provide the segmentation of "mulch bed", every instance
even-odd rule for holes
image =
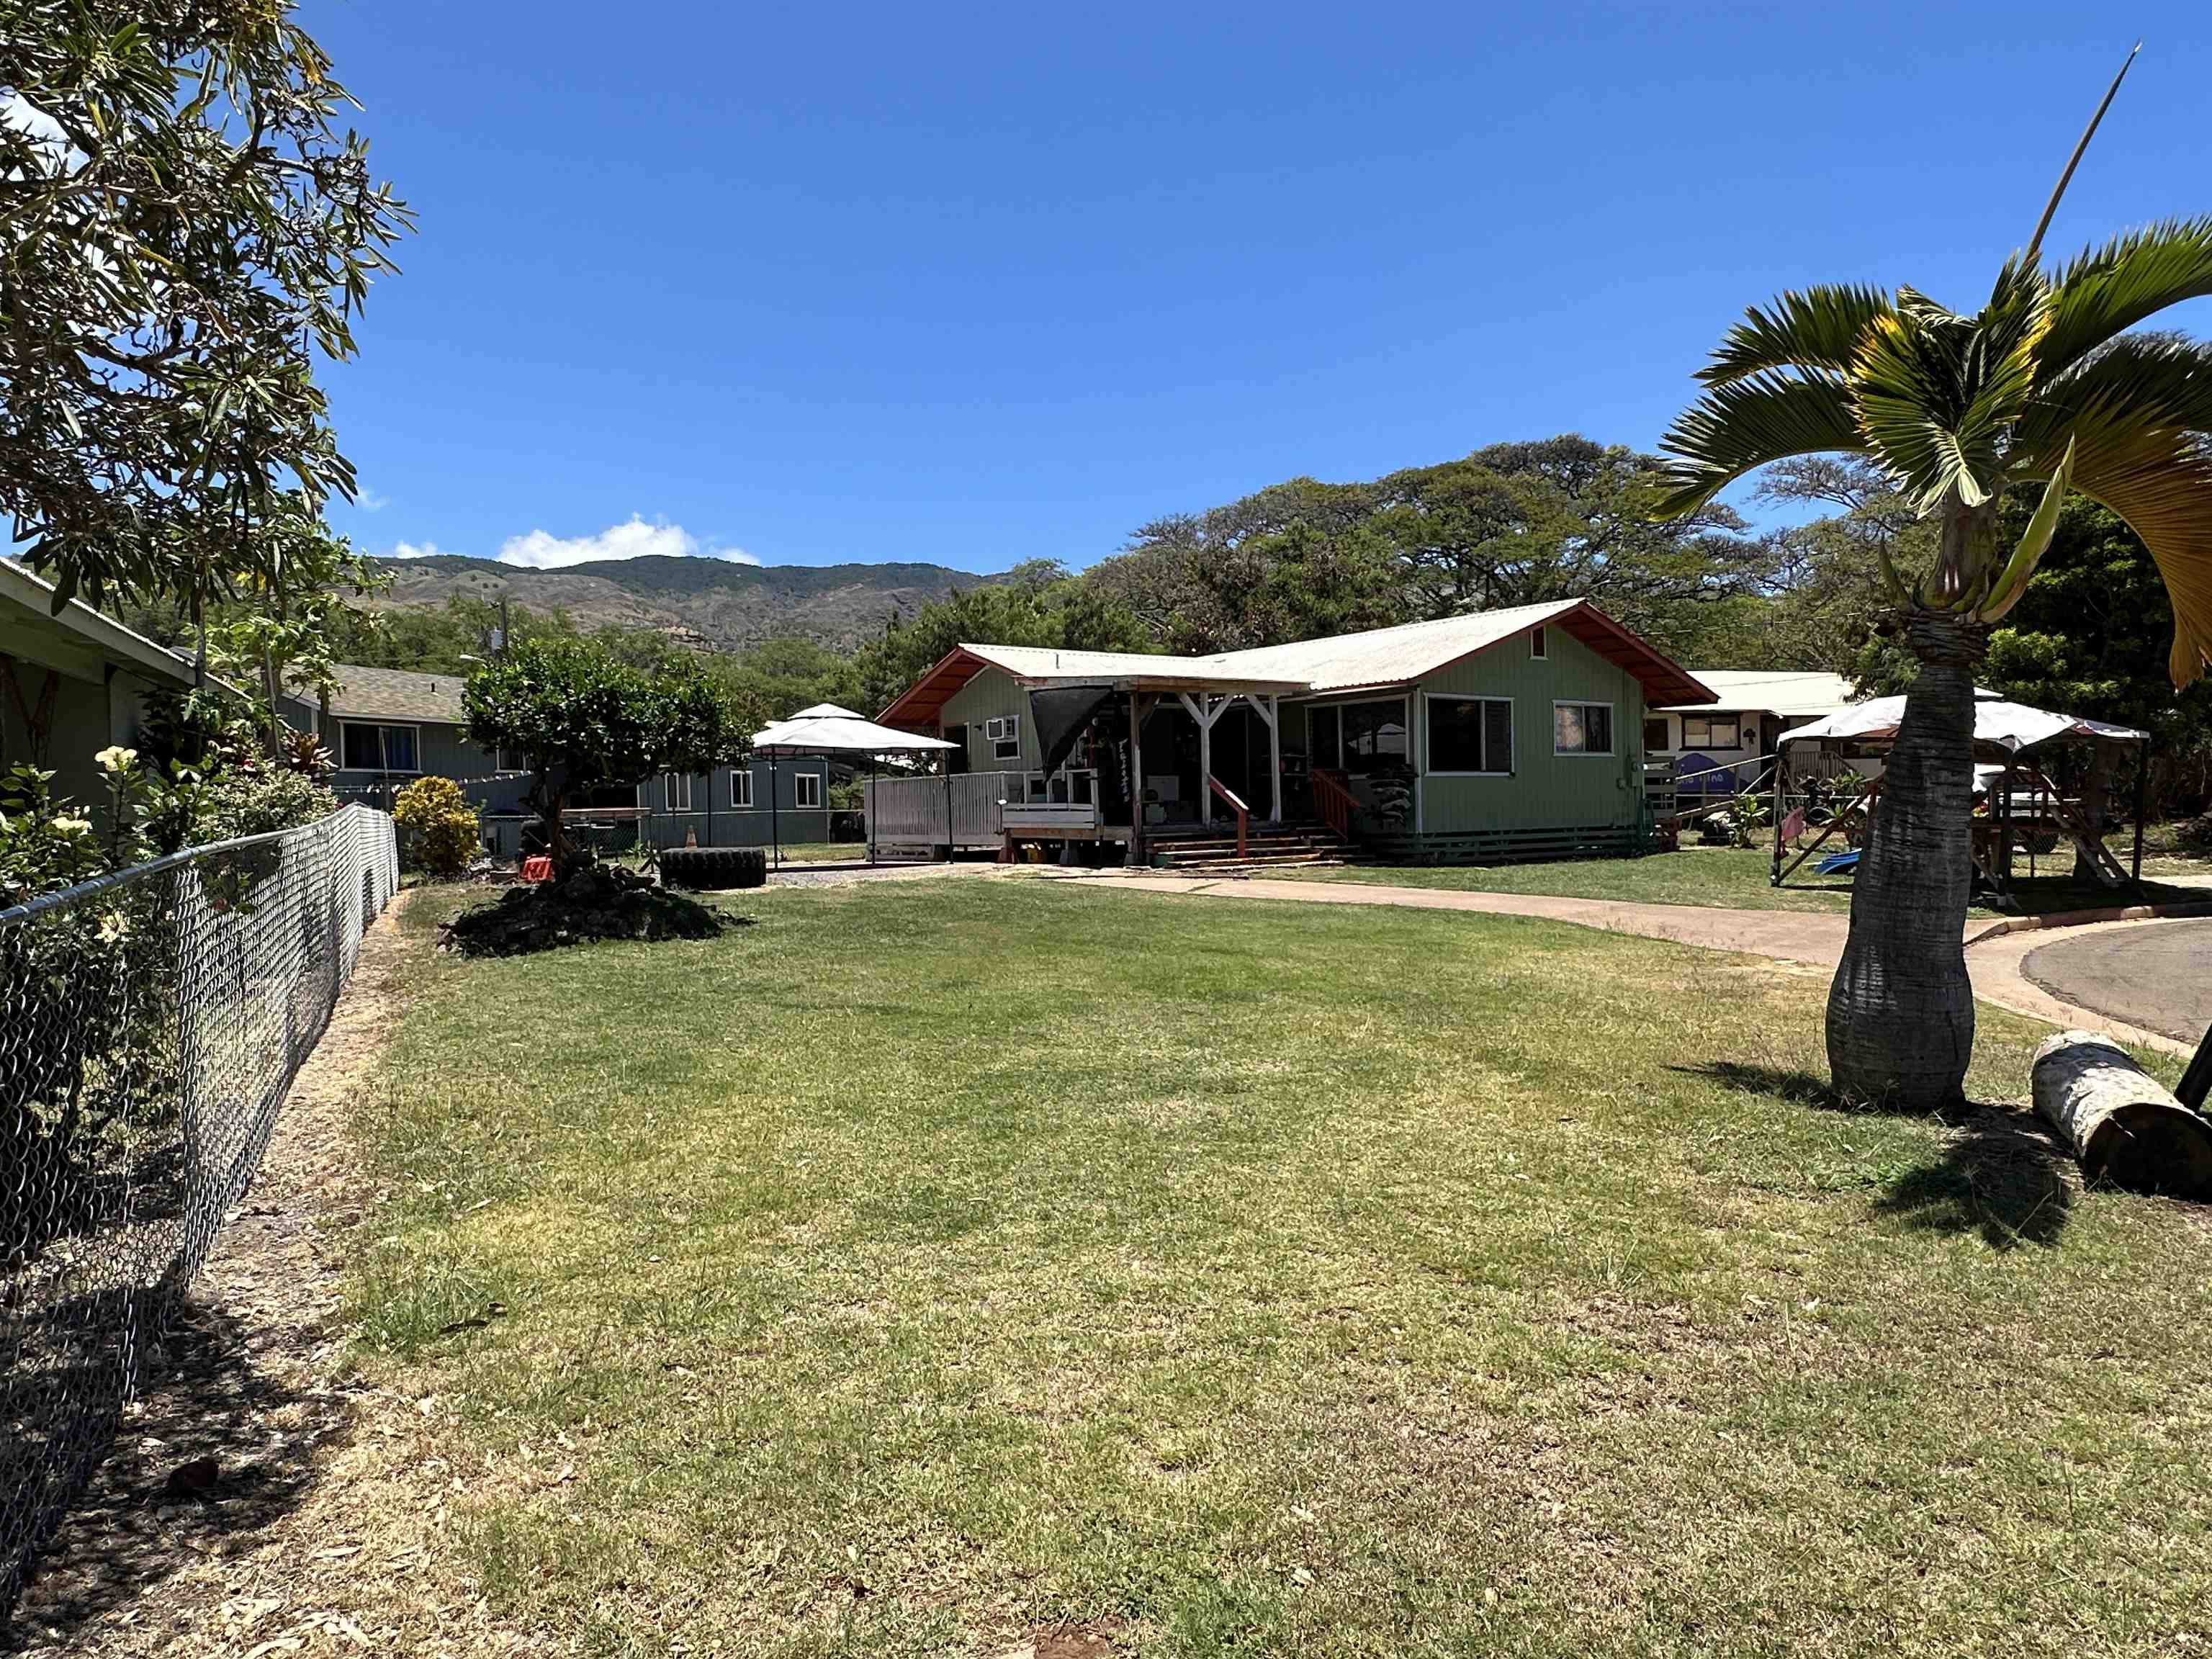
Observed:
[[[513,956],[602,939],[647,940],[712,938],[726,925],[714,911],[694,899],[657,885],[647,878],[617,866],[593,863],[579,868],[554,882],[509,888],[495,902],[462,913],[442,928],[444,947],[466,956]]]

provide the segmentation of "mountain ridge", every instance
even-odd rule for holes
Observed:
[[[392,578],[390,588],[370,602],[374,609],[437,609],[456,596],[513,604],[538,611],[563,610],[586,628],[611,625],[655,629],[720,650],[738,651],[776,637],[804,637],[836,649],[848,650],[879,633],[889,621],[935,600],[1002,579],[931,563],[904,562],[767,566],[699,557],[651,556],[538,569],[457,554],[375,559],[375,566]]]

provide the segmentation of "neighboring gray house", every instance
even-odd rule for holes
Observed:
[[[13,561],[0,559],[0,772],[26,763],[54,771],[56,793],[96,811],[106,792],[102,775],[94,757],[109,745],[139,746],[147,696],[156,690],[186,691],[195,683],[192,664],[82,602],[73,600],[55,611],[53,586]]]
[[[285,713],[295,726],[319,732],[339,769],[331,782],[342,799],[363,799],[388,806],[392,794],[419,775],[453,778],[485,811],[488,845],[510,858],[521,850],[530,777],[522,756],[483,750],[466,738],[463,676],[336,664],[337,687],[329,696],[326,725],[318,705],[301,697],[288,699]],[[569,817],[601,826],[605,845],[622,848],[641,838],[656,845],[766,845],[776,833],[787,842],[824,842],[830,836],[829,791],[846,769],[817,756],[721,769],[713,775],[663,775],[638,786],[598,791],[570,807]]]

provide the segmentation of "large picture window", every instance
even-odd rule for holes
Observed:
[[[1560,702],[1555,704],[1555,754],[1608,756],[1613,753],[1613,709],[1609,703]]]
[[[1432,774],[1508,774],[1513,769],[1512,703],[1507,699],[1433,695],[1427,698],[1427,770]]]
[[[1314,708],[1308,712],[1312,766],[1360,775],[1407,761],[1410,752],[1407,702],[1402,697]]]
[[[342,727],[341,767],[348,770],[412,774],[420,771],[416,728],[410,725],[387,725],[346,721]]]

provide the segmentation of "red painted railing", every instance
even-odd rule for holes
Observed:
[[[1246,858],[1249,853],[1249,809],[1240,798],[1216,778],[1209,775],[1206,781],[1209,789],[1231,808],[1236,815],[1237,835],[1237,854],[1240,860]]]
[[[1359,805],[1340,774],[1316,768],[1310,774],[1316,811],[1322,821],[1340,840],[1348,843],[1352,838],[1352,822]]]

